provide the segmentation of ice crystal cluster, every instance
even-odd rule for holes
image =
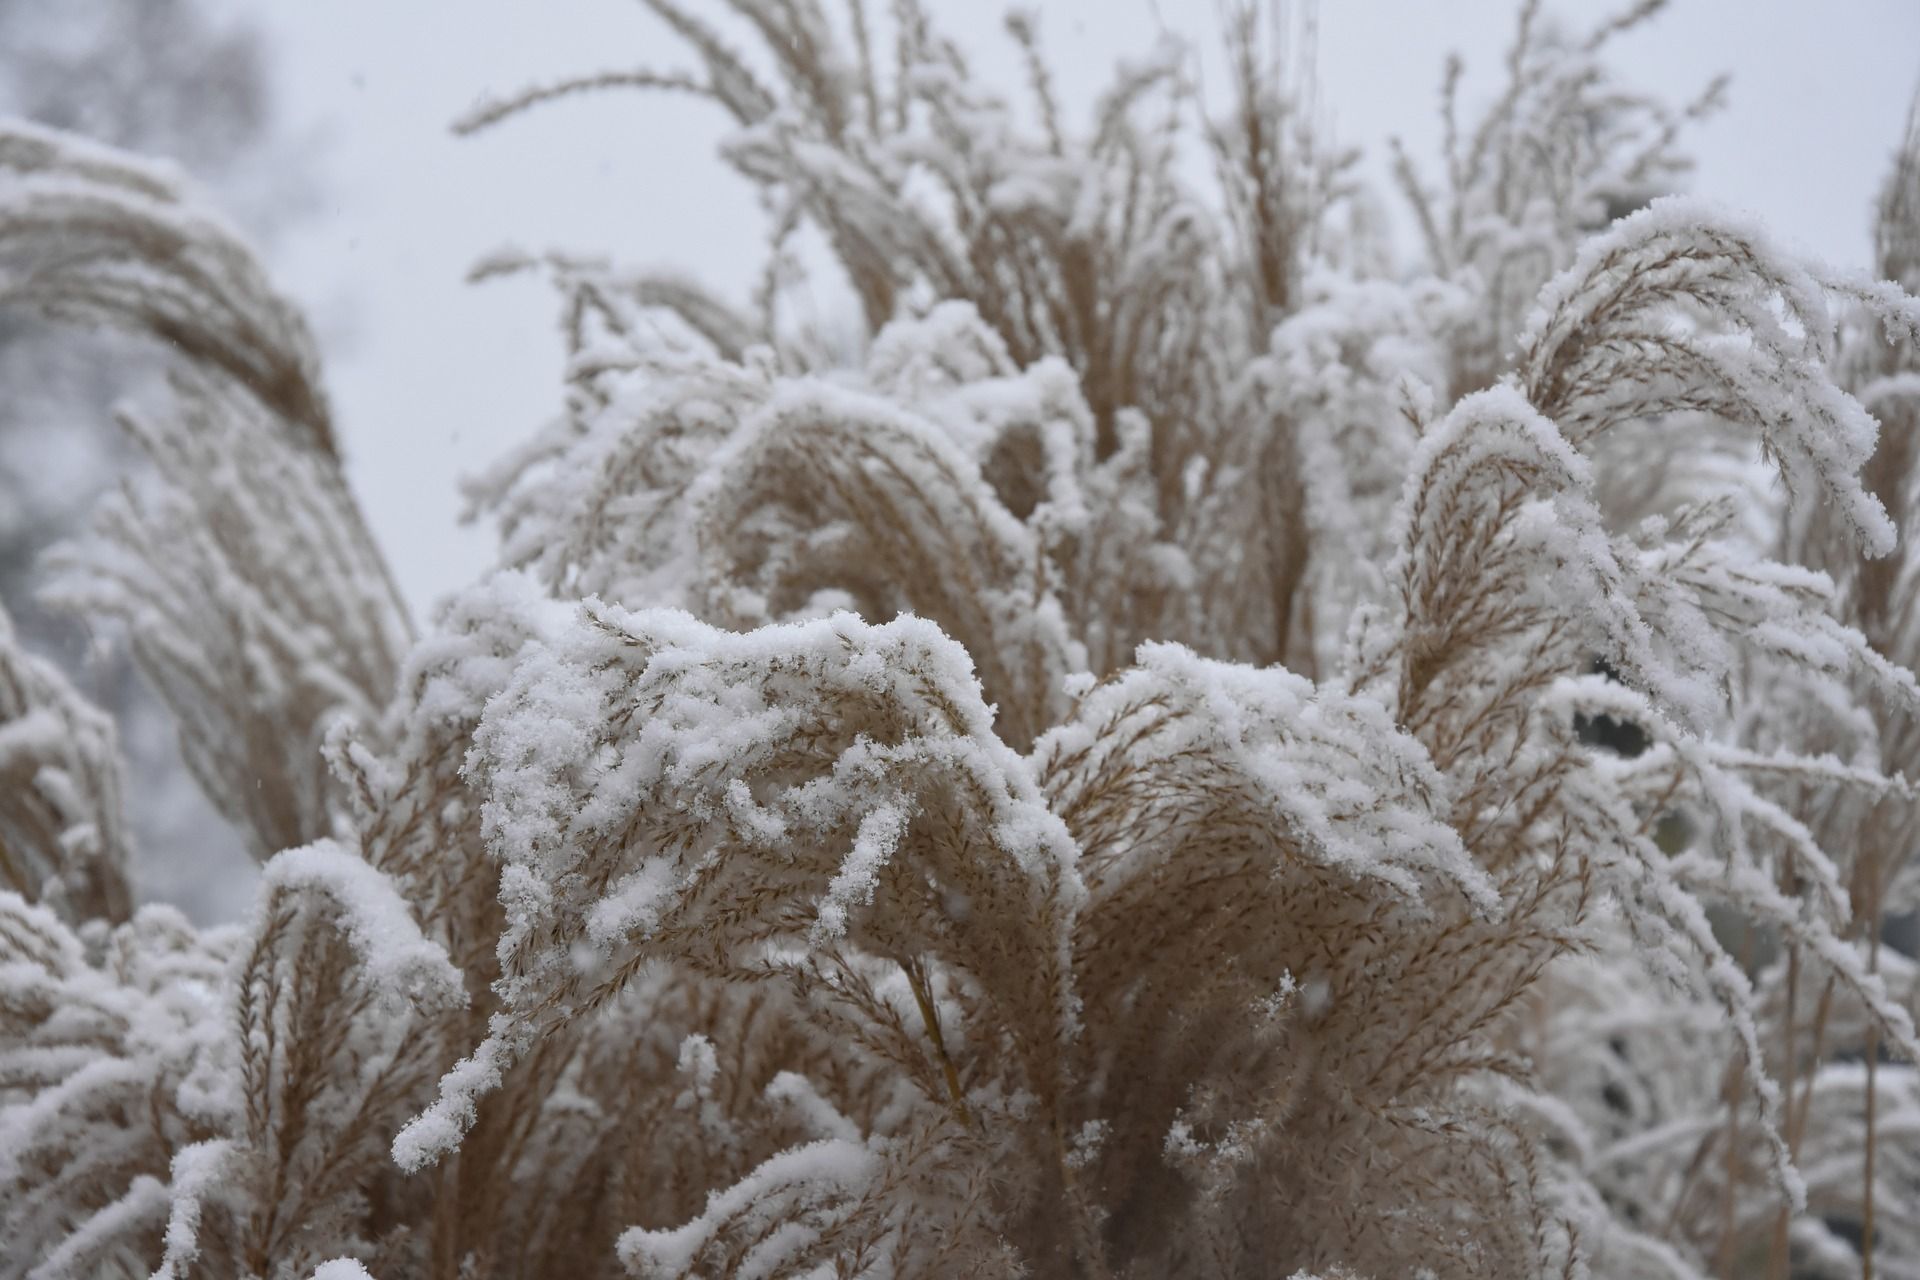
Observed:
[[[1913,956],[1881,935],[1915,910],[1920,621],[1910,527],[1920,494],[1920,125],[1910,128],[1877,213],[1877,262],[1856,274],[1801,260],[1749,219],[1680,197],[1684,127],[1716,97],[1672,107],[1624,88],[1607,67],[1609,39],[1657,4],[1581,32],[1525,7],[1497,97],[1472,116],[1446,76],[1444,156],[1398,159],[1399,192],[1369,193],[1328,143],[1251,9],[1230,23],[1225,95],[1200,92],[1190,52],[1169,45],[1122,69],[1089,114],[1057,100],[1033,17],[1009,19],[1031,82],[1011,95],[980,84],[916,1],[731,0],[708,9],[648,0],[682,39],[686,70],[597,73],[486,103],[464,130],[571,93],[634,87],[697,94],[736,124],[723,157],[761,193],[775,234],[762,289],[736,303],[684,279],[556,253],[500,253],[475,273],[545,272],[560,292],[569,354],[562,413],[468,488],[501,532],[500,566],[415,627],[349,494],[309,332],[239,238],[174,173],[45,129],[0,126],[0,301],[161,339],[175,354],[174,396],[124,423],[150,461],[49,566],[48,598],[122,633],[177,721],[188,762],[265,868],[250,917],[206,930],[132,892],[113,727],[45,661],[0,643],[0,1277],[219,1277],[1491,1277],[1920,1276],[1920,1092]],[[861,337],[838,342],[793,317],[794,272],[811,260],[844,278]],[[1389,193],[1419,231],[1411,263],[1380,229]]]

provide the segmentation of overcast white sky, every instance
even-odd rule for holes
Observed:
[[[531,280],[470,287],[461,280],[474,259],[503,244],[610,254],[629,263],[677,265],[740,297],[761,258],[761,220],[749,192],[713,155],[725,123],[702,103],[626,93],[554,105],[474,139],[453,139],[446,124],[486,92],[589,69],[687,64],[675,42],[632,0],[280,0],[252,9],[275,44],[285,121],[317,154],[322,206],[273,250],[280,280],[317,315],[354,483],[406,589],[421,606],[487,567],[492,533],[458,528],[455,478],[490,461],[550,416],[557,404],[558,344],[550,295]],[[1686,98],[1721,70],[1733,74],[1730,108],[1696,133],[1693,191],[1760,214],[1783,236],[1833,262],[1865,265],[1868,211],[1920,77],[1920,0],[1676,0],[1674,11],[1616,47],[1628,83]],[[1421,160],[1435,155],[1437,86],[1444,54],[1456,48],[1469,60],[1468,97],[1483,96],[1510,34],[1514,4],[1506,0],[1323,0],[1318,14],[1321,105],[1338,138],[1377,155],[1396,133]],[[1211,49],[1217,5],[1204,1],[1045,0],[1035,5],[1066,103],[1085,108],[1116,58],[1147,51],[1164,25]],[[933,0],[948,29],[976,54],[978,68],[1011,90],[1016,74],[994,0]],[[1586,1],[1549,6],[1582,25],[1620,6]]]

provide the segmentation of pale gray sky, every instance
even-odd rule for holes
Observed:
[[[453,139],[446,124],[483,94],[565,74],[620,66],[687,64],[676,42],[632,0],[339,0],[320,5],[281,0],[255,9],[276,46],[284,111],[296,133],[317,140],[322,207],[274,249],[279,277],[318,317],[354,483],[407,591],[423,606],[491,563],[491,531],[457,526],[456,478],[492,460],[549,417],[558,403],[558,347],[551,296],[533,280],[469,287],[461,279],[474,259],[502,244],[606,253],[633,264],[674,264],[742,297],[762,254],[761,221],[750,193],[714,155],[725,121],[698,102],[622,93],[551,106],[472,140]],[[1865,265],[1869,210],[1920,75],[1920,0],[1677,0],[1672,13],[1617,46],[1617,64],[1628,83],[1685,99],[1721,70],[1733,74],[1729,109],[1694,134],[1695,192],[1759,214],[1782,236],[1832,262]],[[1468,99],[1484,98],[1512,28],[1511,0],[1323,0],[1318,14],[1321,103],[1336,136],[1377,156],[1394,133],[1422,160],[1437,151],[1437,91],[1444,54],[1456,48],[1469,60]],[[1164,24],[1211,50],[1217,5],[1204,0],[1046,0],[1036,5],[1065,103],[1085,109],[1117,58],[1147,51]],[[976,54],[978,67],[1011,91],[1017,73],[993,0],[934,0],[946,26]],[[1610,0],[1549,6],[1581,25],[1620,7]]]

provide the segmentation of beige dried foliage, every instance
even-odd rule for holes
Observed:
[[[95,918],[120,924],[133,908],[127,880],[128,840],[122,808],[120,764],[112,719],[88,703],[52,663],[22,650],[4,611],[0,611],[0,883],[29,902],[48,901],[75,923]]]
[[[564,254],[498,254],[476,276],[539,269],[559,288],[569,359],[563,417],[468,488],[502,528],[501,569],[451,598],[416,642],[344,484],[326,421],[298,326],[227,233],[181,209],[173,180],[38,131],[0,139],[37,177],[0,193],[0,263],[56,252],[68,186],[93,202],[70,295],[156,337],[194,327],[170,415],[129,421],[154,463],[63,562],[62,599],[124,622],[212,794],[265,861],[259,905],[243,925],[199,932],[158,906],[127,913],[106,729],[27,657],[0,647],[0,761],[75,780],[0,807],[0,1177],[0,1276],[940,1276],[1920,1276],[1918,969],[1882,930],[1913,907],[1914,556],[1894,533],[1920,515],[1912,434],[1920,303],[1897,287],[1805,266],[1749,222],[1684,199],[1605,219],[1679,173],[1679,111],[1618,89],[1599,54],[1657,3],[1570,37],[1525,6],[1502,97],[1468,127],[1449,98],[1446,195],[1414,195],[1430,261],[1396,274],[1352,219],[1346,159],[1315,140],[1306,85],[1276,78],[1278,33],[1242,10],[1230,26],[1228,109],[1213,116],[1174,50],[1124,70],[1083,127],[1059,103],[1031,17],[1009,21],[1028,70],[1028,113],[982,90],[918,5],[732,0],[715,19],[649,0],[695,56],[695,72],[619,71],[541,87],[476,110],[470,128],[573,93],[620,87],[684,91],[720,104],[740,129],[725,151],[776,211],[772,264],[750,309],[677,278]],[[845,270],[868,330],[846,361],[784,315],[787,249],[810,227]],[[1913,289],[1913,129],[1880,212],[1878,275]],[[1185,148],[1214,158],[1214,186],[1191,188]]]

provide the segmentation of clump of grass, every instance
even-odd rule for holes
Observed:
[[[0,130],[0,257],[13,300],[170,339],[185,353],[174,405],[128,423],[154,462],[57,563],[56,600],[124,623],[210,794],[247,833],[266,873],[250,920],[210,931],[127,899],[110,729],[66,685],[0,635],[0,774],[0,970],[0,1275],[417,1276],[1908,1275],[1920,1250],[1914,961],[1883,937],[1920,888],[1902,837],[1913,819],[1915,558],[1895,537],[1916,511],[1913,130],[1880,210],[1880,282],[1803,265],[1748,220],[1658,193],[1681,171],[1679,110],[1618,88],[1601,55],[1652,3],[1574,37],[1524,6],[1503,92],[1479,121],[1461,122],[1448,72],[1446,186],[1434,195],[1402,161],[1427,261],[1388,272],[1341,155],[1313,134],[1305,84],[1275,75],[1277,29],[1237,13],[1225,111],[1211,113],[1177,50],[1125,68],[1084,126],[1057,99],[1031,16],[1009,22],[1028,66],[1027,111],[982,88],[919,6],[735,0],[727,20],[648,0],[694,55],[694,71],[625,70],[537,88],[476,110],[467,129],[573,93],[628,86],[707,97],[739,125],[725,152],[776,211],[766,286],[740,307],[681,279],[560,253],[498,255],[475,272],[547,271],[562,294],[570,360],[562,420],[469,487],[502,529],[501,569],[452,597],[418,640],[346,488],[304,329],[237,240],[163,175],[43,130]],[[844,361],[782,311],[789,242],[816,233],[851,283],[867,332]],[[1184,148],[1214,157],[1214,187],[1191,187]]]

